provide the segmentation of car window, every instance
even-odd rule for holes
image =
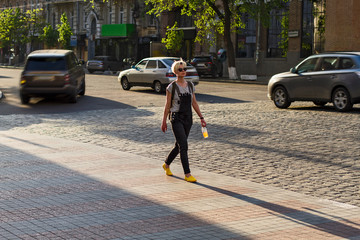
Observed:
[[[69,68],[73,68],[77,66],[78,64],[78,62],[75,55],[72,53],[73,54],[69,54],[68,57],[68,62]]]
[[[145,67],[148,61],[146,60],[144,60],[140,62],[135,66],[139,69],[145,69]]]
[[[162,60],[166,63],[165,64],[171,67],[174,61],[178,61],[180,59],[177,58],[173,58],[175,59],[164,59]]]
[[[210,62],[213,60],[209,57],[197,57],[193,59],[192,62]]]
[[[158,61],[158,68],[167,68],[167,66],[165,64],[160,61]]]
[[[351,58],[340,58],[339,67],[339,69],[349,69],[353,67],[354,65],[354,64]]]
[[[297,67],[297,72],[299,73],[310,72],[315,71],[316,61],[317,63],[318,58],[312,58],[307,60]]]
[[[321,65],[321,70],[324,71],[334,70],[337,62],[337,57],[327,57],[323,58]]]
[[[146,69],[152,69],[157,68],[157,61],[155,60],[149,60],[147,66],[146,64]]]
[[[50,71],[66,70],[66,62],[64,57],[30,57],[27,61],[26,70],[35,71],[41,70]]]
[[[93,60],[97,60],[102,61],[105,59],[102,57],[96,56],[98,57],[94,57]]]

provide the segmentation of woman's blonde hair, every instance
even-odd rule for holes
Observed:
[[[171,67],[172,72],[175,74],[178,70],[180,67],[185,68],[187,65],[185,61],[183,61],[180,57],[180,60],[176,61],[175,60]]]

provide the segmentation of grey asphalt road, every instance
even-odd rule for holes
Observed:
[[[127,108],[153,106],[164,106],[164,94],[156,94],[151,88],[139,87],[134,87],[129,91],[124,91],[118,82],[116,75],[100,74],[86,74],[86,81],[87,86],[85,97],[79,97],[77,104],[69,104],[61,98],[48,99],[38,98],[33,98],[29,105],[21,105],[18,92],[18,85],[21,73],[21,69],[10,69],[2,68],[0,76],[0,88],[5,94],[7,98],[0,102],[1,106],[1,114],[28,114],[51,113],[59,113],[83,111],[90,110]],[[202,81],[196,88],[198,101],[202,103],[231,103],[262,100],[266,100],[266,86],[262,85]]]

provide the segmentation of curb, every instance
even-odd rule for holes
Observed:
[[[265,79],[267,80],[241,80],[237,79],[221,78],[200,78],[200,81],[205,82],[215,82],[232,83],[249,84],[266,85],[268,84],[268,78]]]

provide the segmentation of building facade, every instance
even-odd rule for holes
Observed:
[[[109,0],[105,2],[101,0],[95,0],[93,5],[90,1],[78,0],[0,0],[1,8],[19,8],[24,10],[43,9],[42,13],[45,20],[55,28],[60,22],[61,15],[65,12],[73,32],[71,39],[71,45],[79,58],[86,60],[90,59],[97,55],[111,55],[119,60],[131,58],[136,61],[148,56],[172,54],[166,51],[160,40],[166,36],[167,26],[172,26],[176,21],[184,32],[184,41],[182,49],[175,54],[189,60],[195,55],[208,54],[224,47],[220,37],[216,42],[216,46],[202,45],[194,42],[196,32],[191,17],[181,15],[179,9],[164,13],[159,17],[148,15],[144,1],[140,0]],[[333,0],[290,0],[284,9],[272,11],[269,26],[265,27],[259,21],[245,14],[242,17],[246,28],[239,29],[238,33],[233,33],[232,38],[235,50],[237,75],[241,78],[266,78],[279,72],[286,71],[311,54],[327,51],[360,51],[360,23],[357,19],[357,14],[360,9],[360,1],[354,0],[337,1]],[[27,44],[26,53],[45,47],[41,41],[33,41]],[[228,75],[225,61],[224,76]]]
[[[109,0],[105,2],[101,0],[94,1],[94,4],[89,1],[79,0],[10,0],[0,0],[1,9],[12,8],[19,8],[25,11],[27,10],[42,9],[41,13],[46,23],[50,24],[55,30],[60,21],[61,15],[66,13],[73,35],[71,38],[71,46],[79,58],[86,60],[91,59],[97,55],[107,55],[112,56],[120,61],[126,58],[130,58],[137,60],[150,55],[150,45],[151,41],[159,41],[159,20],[153,16],[145,14],[145,10],[144,1],[132,0]],[[40,41],[28,43],[25,55],[34,50],[47,47]]]

